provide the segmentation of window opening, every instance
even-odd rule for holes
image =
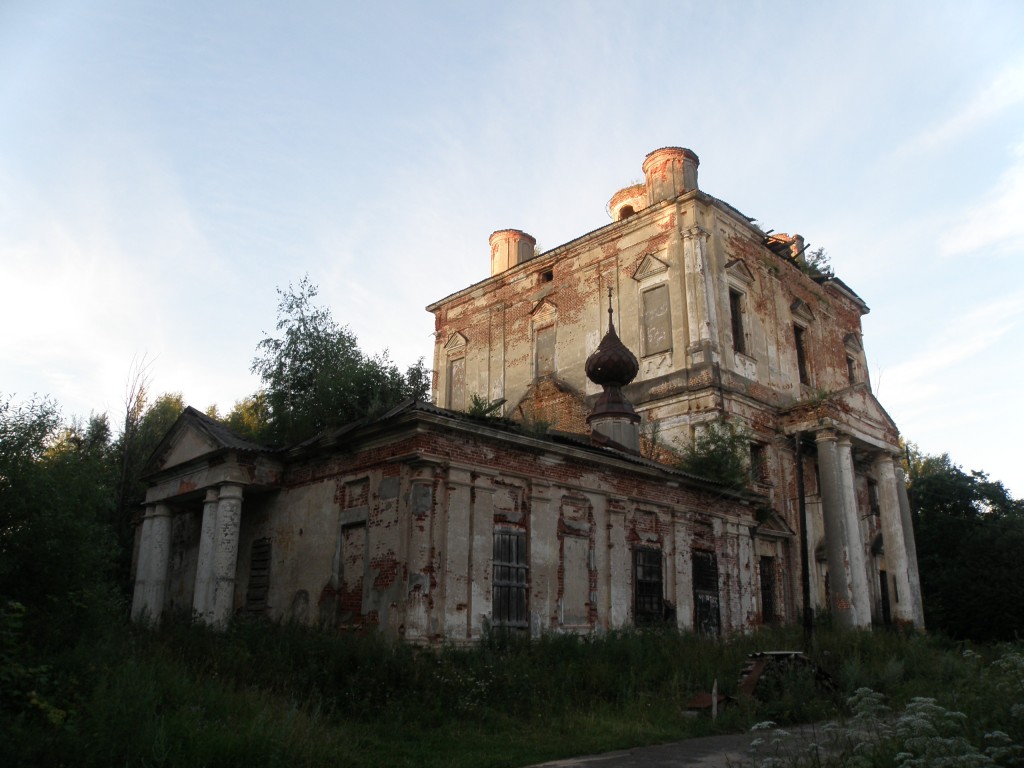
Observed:
[[[887,572],[884,570],[879,570],[880,600],[883,625],[887,626],[891,625],[891,611]]]
[[[716,636],[720,633],[720,612],[718,582],[717,558],[714,552],[699,550],[692,550],[692,576],[695,612],[694,621],[694,630],[700,634]]]
[[[868,480],[868,489],[869,503],[871,514],[876,517],[880,516],[880,502],[877,482],[873,480]]]
[[[808,385],[810,384],[807,362],[805,334],[805,329],[797,325],[794,325],[794,334],[797,358],[799,380],[801,384]]]
[[[664,606],[662,572],[662,554],[659,549],[635,549],[633,553],[634,567],[635,622],[639,625],[656,623],[662,620]]]
[[[551,282],[553,279],[553,270],[551,269],[541,271],[540,276],[540,282]]]
[[[742,293],[729,288],[729,302],[731,317],[731,323],[734,351],[745,354],[746,350],[742,308],[742,301],[743,297]]]
[[[528,557],[525,531],[513,530],[500,530],[494,533],[493,548],[492,623],[497,626],[524,629],[528,627],[527,601],[528,577]]]
[[[850,385],[857,383],[856,366],[856,360],[851,356],[847,356],[846,360],[847,362],[847,367],[848,381]]]
[[[761,556],[760,561],[760,578],[762,613],[762,620],[764,624],[773,624],[779,619],[776,603],[776,577],[775,558],[770,556]]]
[[[758,443],[750,443],[750,477],[754,482],[763,483],[767,482],[767,473],[766,450],[764,446]]]

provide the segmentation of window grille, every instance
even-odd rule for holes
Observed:
[[[528,628],[528,603],[527,599],[528,581],[528,556],[525,531],[501,530],[494,533],[493,544],[493,590],[492,621],[494,625],[515,628]]]

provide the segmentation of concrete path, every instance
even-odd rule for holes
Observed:
[[[562,768],[575,767],[598,768],[676,768],[683,766],[698,768],[735,768],[751,758],[747,750],[754,737],[750,734],[740,734],[695,738],[680,742],[648,747],[642,747],[590,756],[572,758],[544,763],[533,768]]]
[[[761,760],[770,755],[781,757],[785,754],[791,755],[821,735],[817,727],[813,726],[790,729],[791,736],[785,739],[786,745],[783,749],[772,743],[772,732],[734,734],[696,738],[678,742],[547,762],[531,768],[744,768],[758,765]],[[759,736],[764,739],[765,745],[755,752],[751,751],[751,743]]]

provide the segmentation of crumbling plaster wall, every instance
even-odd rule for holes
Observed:
[[[530,450],[510,450],[483,439],[429,434],[396,444],[390,454],[423,457],[396,463],[390,457],[361,454],[308,463],[288,472],[286,486],[266,507],[264,517],[245,539],[269,535],[274,543],[270,612],[274,619],[303,619],[293,607],[309,594],[308,622],[326,621],[317,606],[338,576],[334,557],[347,502],[344,489],[366,480],[367,557],[361,616],[337,626],[354,628],[377,626],[394,636],[425,642],[478,640],[492,620],[492,542],[495,526],[522,529],[529,543],[529,631],[590,631],[630,625],[633,621],[632,549],[639,545],[658,547],[665,560],[665,598],[674,605],[679,627],[693,626],[691,549],[694,545],[715,551],[719,564],[723,631],[752,626],[757,620],[757,579],[753,561],[755,546],[768,547],[781,558],[773,543],[755,544],[750,532],[754,522],[749,509],[717,494],[654,482],[634,474],[600,472],[591,462]],[[566,541],[570,551],[584,551],[585,574],[565,574]],[[567,586],[570,595],[586,593],[585,610],[566,611]],[[244,566],[240,557],[236,608],[244,604]]]

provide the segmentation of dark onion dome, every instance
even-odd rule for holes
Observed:
[[[591,381],[601,386],[624,387],[635,378],[639,370],[639,364],[636,357],[620,340],[616,334],[612,320],[612,309],[609,305],[609,329],[597,348],[588,358],[585,365],[586,374]]]

